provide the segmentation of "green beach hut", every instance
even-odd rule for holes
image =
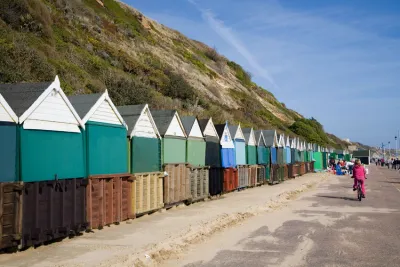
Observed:
[[[257,154],[256,141],[254,132],[253,128],[243,128],[242,131],[245,138],[246,148],[246,163],[250,165],[254,165],[257,164]]]
[[[155,111],[152,111],[152,115],[158,130],[162,138],[162,164],[187,163],[186,154],[186,142],[187,136],[184,128],[180,118],[177,111],[173,110],[159,110]]]
[[[188,163],[194,166],[205,166],[206,150],[206,143],[198,121],[196,117],[192,116],[185,116],[180,118],[181,120],[187,137],[186,148],[186,158]]]
[[[110,98],[106,89],[105,93],[75,95],[68,97],[71,103],[81,118],[85,126],[84,137],[85,135],[86,157],[86,168],[87,176],[96,175],[122,174],[128,172],[127,159],[127,148],[126,143],[127,127],[122,117]]]
[[[4,84],[0,86],[0,93],[18,117],[18,135],[20,147],[20,172],[19,174],[21,181],[28,182],[85,177],[84,142],[82,131],[86,127],[73,107],[61,88],[59,80],[57,76],[54,81],[41,83]]]
[[[128,127],[127,137],[128,139],[128,168],[130,173],[135,173],[156,172],[161,171],[161,136],[158,130],[149,108],[147,104],[143,105],[136,105],[118,106],[117,108],[126,123]]]
[[[17,137],[18,117],[1,94],[0,95],[0,182],[14,182],[18,181],[18,148]]]
[[[269,165],[270,163],[270,151],[268,147],[267,146],[262,130],[255,130],[254,133],[256,139],[257,155],[257,164],[264,165]]]

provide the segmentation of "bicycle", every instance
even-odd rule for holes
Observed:
[[[361,188],[361,184],[359,180],[357,180],[357,188],[356,186],[357,192],[357,196],[359,201],[361,201],[363,197],[362,189]]]

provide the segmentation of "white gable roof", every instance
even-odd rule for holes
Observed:
[[[203,133],[205,137],[206,136],[212,136],[219,137],[213,122],[211,117],[210,119],[209,117],[209,119]]]
[[[81,119],[71,104],[61,88],[58,76],[55,79],[50,85],[20,117],[18,122],[23,125],[24,129],[48,130],[53,131],[80,132],[79,126],[81,126],[84,130],[85,126]]]
[[[280,134],[279,137],[278,143],[278,147],[284,147],[285,145],[285,139],[283,134]]]
[[[179,116],[177,112],[175,112],[174,116],[170,123],[166,132],[165,135],[183,137],[187,137],[182,123]]]
[[[222,148],[234,148],[234,144],[231,136],[230,133],[228,126],[228,124],[226,123],[220,140],[220,144]]]
[[[196,118],[193,124],[189,134],[189,137],[196,137],[203,138],[203,135],[200,128],[199,123],[197,118]]]
[[[245,140],[245,138],[241,128],[240,124],[239,124],[236,132],[235,135],[234,139],[240,139]]]
[[[88,112],[82,120],[83,124],[90,120],[91,121],[120,125],[122,125],[126,128],[128,128],[122,117],[115,106],[110,98],[107,89],[92,107]]]
[[[1,94],[0,95],[0,121],[7,122],[11,122],[18,123],[18,117],[11,108]]]
[[[291,146],[290,142],[290,138],[288,135],[286,139],[286,145],[285,143],[286,147],[290,147]]]
[[[250,134],[249,138],[248,145],[255,146],[256,146],[256,141],[253,128],[251,128]]]
[[[291,146],[289,147],[296,149],[297,147],[297,139],[295,138],[294,137],[291,141]]]
[[[257,146],[266,146],[265,138],[264,137],[262,129],[260,132],[259,140],[256,140]]]
[[[149,109],[148,104],[146,104],[142,110],[139,117],[136,122],[130,134],[130,139],[134,136],[140,137],[155,138],[160,138],[161,140],[161,136],[156,125]]]

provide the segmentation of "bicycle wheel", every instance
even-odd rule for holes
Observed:
[[[357,190],[358,188],[357,192],[358,190],[358,200],[361,201],[362,199],[362,191],[360,186],[358,186]]]

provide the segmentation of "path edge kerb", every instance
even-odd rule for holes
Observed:
[[[262,213],[275,211],[284,207],[290,202],[296,199],[306,192],[313,190],[330,176],[323,173],[313,174],[307,174],[297,179],[305,180],[295,188],[292,187],[275,192],[271,196],[268,201],[263,204],[255,206],[245,211],[228,213],[221,213],[220,218],[215,218],[205,222],[203,221],[180,232],[164,241],[157,244],[149,244],[131,254],[124,256],[119,256],[117,261],[113,259],[103,263],[99,266],[115,267],[122,263],[127,266],[139,266],[144,267],[153,266],[157,266],[163,262],[175,258],[180,254],[186,251],[190,245],[197,244],[205,241],[214,234],[221,232],[230,227],[232,227]],[[319,177],[307,180],[307,176],[313,176],[318,175]]]

